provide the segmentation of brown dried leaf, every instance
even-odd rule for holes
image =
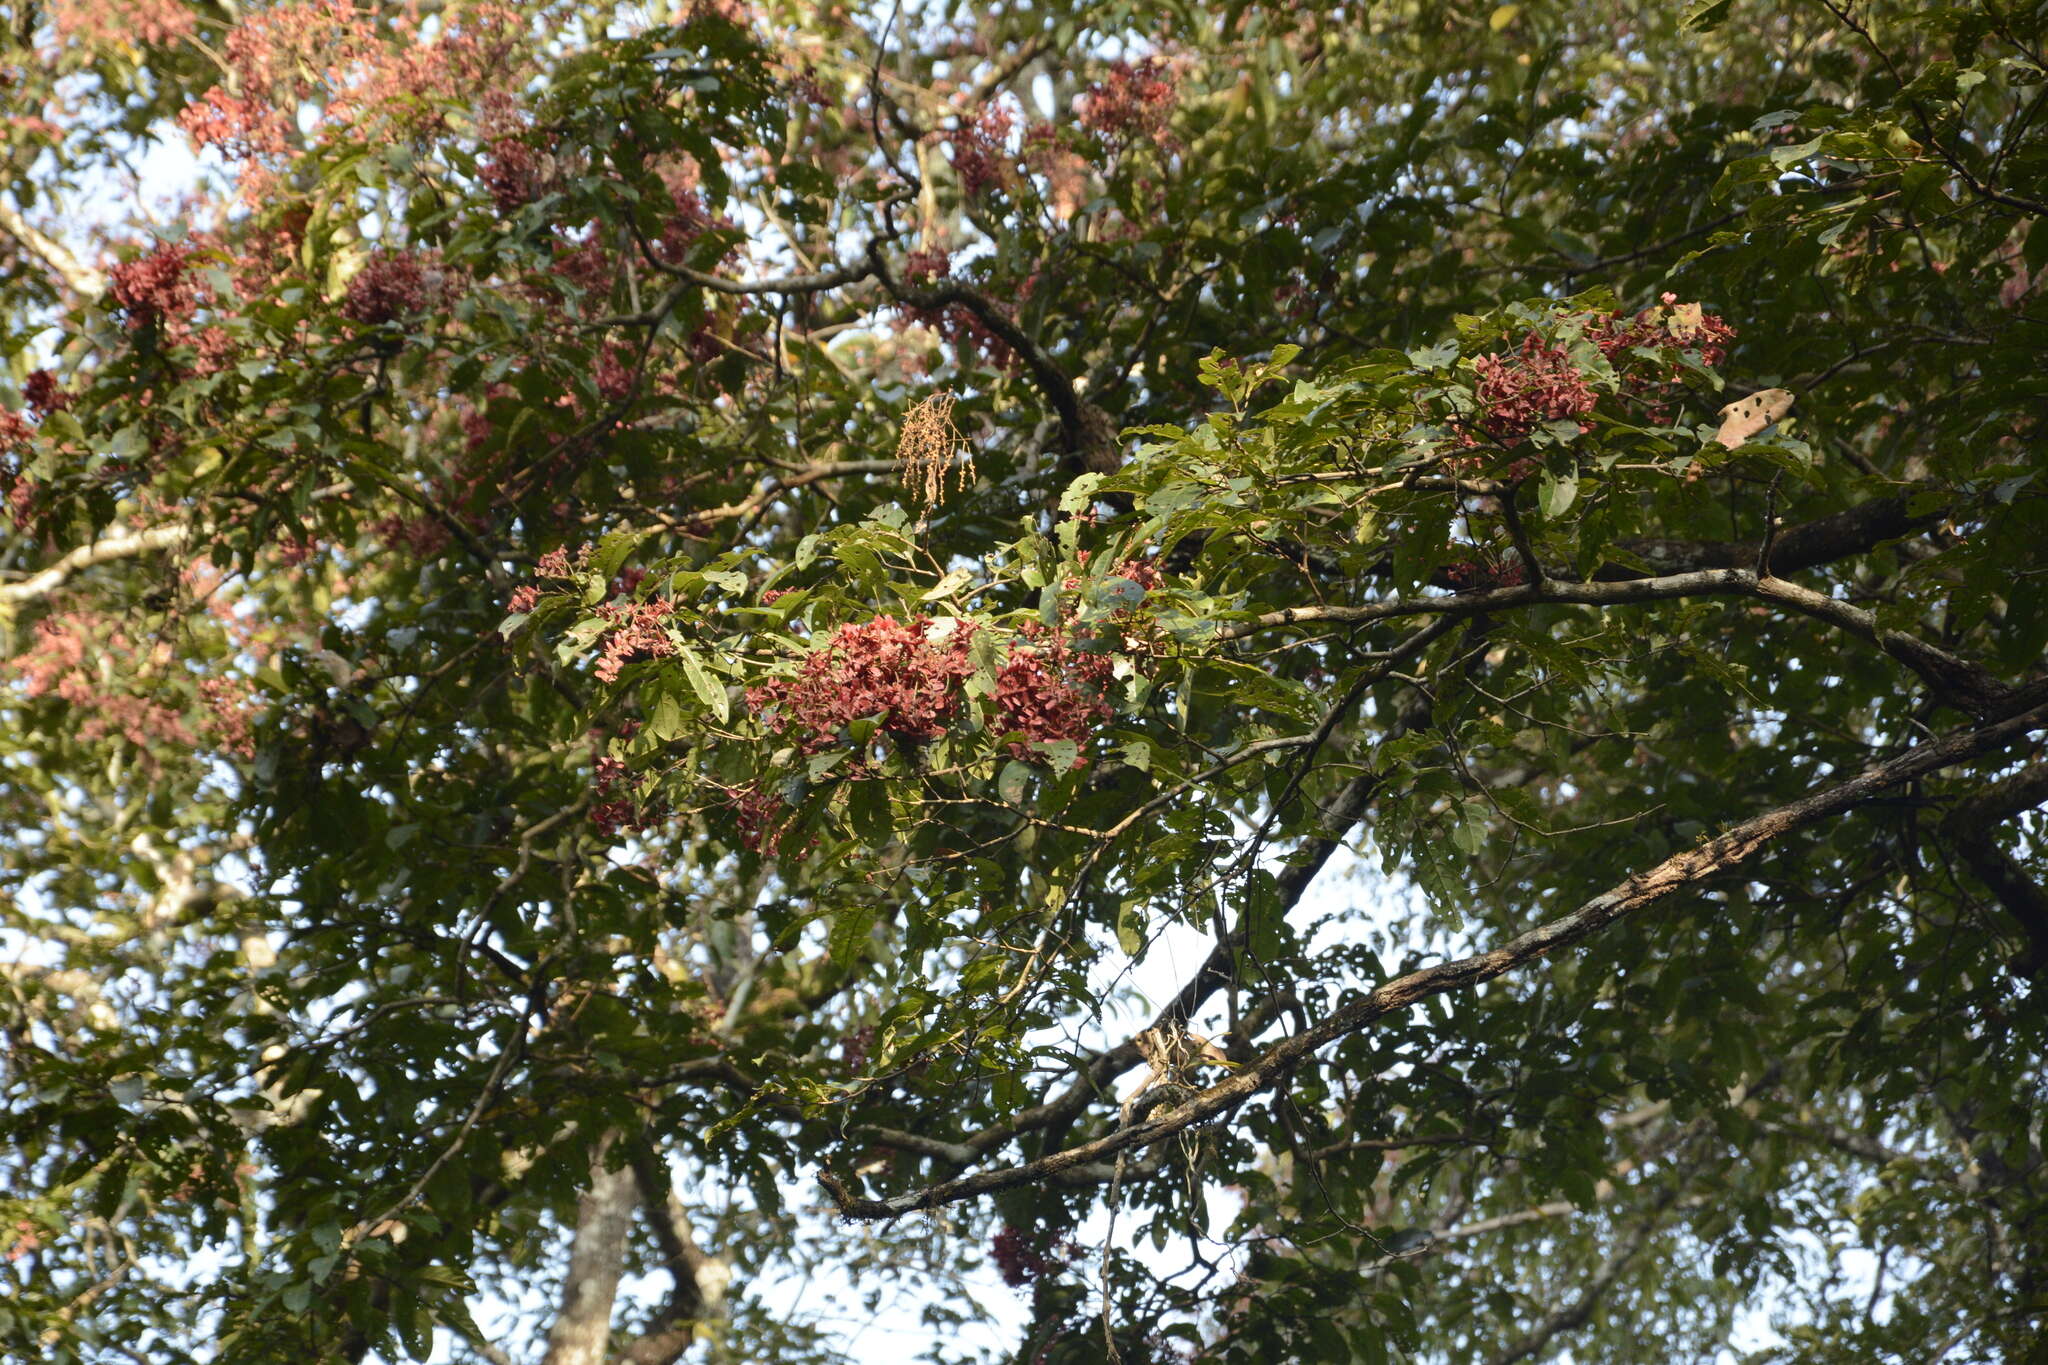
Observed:
[[[1759,391],[1725,406],[1719,411],[1723,420],[1716,438],[1725,448],[1733,450],[1784,416],[1793,404],[1794,396],[1789,390],[1774,388]]]

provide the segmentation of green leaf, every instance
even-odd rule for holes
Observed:
[[[1539,504],[1546,518],[1555,519],[1561,517],[1573,504],[1577,498],[1579,479],[1575,471],[1559,476],[1547,468],[1543,471],[1539,484]]]
[[[727,691],[713,676],[696,653],[686,646],[678,648],[677,654],[692,690],[722,724],[730,720],[730,709]]]
[[[1004,764],[998,778],[997,788],[999,798],[1006,804],[1012,806],[1022,806],[1035,774],[1030,765],[1017,760],[1012,760]]]
[[[874,926],[879,916],[879,908],[872,904],[858,904],[839,911],[834,917],[829,934],[829,955],[834,966],[842,970],[851,967],[868,947]]]
[[[1682,23],[1688,28],[1698,32],[1710,32],[1726,22],[1732,6],[1732,0],[1692,0],[1684,14]]]
[[[670,687],[663,686],[655,690],[647,722],[648,732],[657,743],[668,743],[679,737],[686,727],[683,710]]]

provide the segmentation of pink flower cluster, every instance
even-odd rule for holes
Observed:
[[[122,312],[127,329],[137,332],[155,325],[164,344],[180,344],[192,336],[191,319],[206,300],[190,272],[192,249],[178,244],[164,243],[142,256],[115,264],[108,272],[108,292]]]
[[[166,663],[167,645],[146,646],[130,638],[111,618],[91,612],[61,612],[38,621],[31,645],[5,667],[18,676],[28,699],[51,695],[68,704],[80,718],[73,733],[85,743],[116,735],[143,749],[161,744],[188,751],[199,744],[180,711],[162,700],[161,688],[150,688],[148,696],[114,688],[104,680],[104,673],[141,682],[143,673]],[[102,662],[111,660],[118,666],[103,671]]]
[[[1011,751],[1020,758],[1034,757],[1030,742],[1070,741],[1082,745],[1113,710],[1103,698],[1113,679],[1113,662],[1106,654],[1077,651],[1065,635],[1052,635],[1041,627],[1026,632],[1038,638],[1038,643],[1018,646],[998,673],[995,697],[1001,732],[1021,732],[1026,740],[1010,742]],[[1077,755],[1073,767],[1083,766],[1087,760]]]
[[[746,850],[773,856],[780,854],[782,841],[791,824],[791,812],[779,795],[763,786],[755,786],[742,791],[734,801],[739,840]]]
[[[1700,304],[1679,304],[1675,294],[1663,294],[1660,307],[1644,310],[1625,324],[1617,314],[1596,320],[1586,328],[1586,335],[1617,369],[1627,369],[1632,348],[1669,349],[1697,349],[1703,364],[1716,367],[1726,358],[1726,347],[1734,338],[1736,330],[1717,315],[1707,314]]]
[[[1526,336],[1518,352],[1505,356],[1481,356],[1473,364],[1478,377],[1476,395],[1482,411],[1480,427],[1500,443],[1510,445],[1520,442],[1537,426],[1547,421],[1578,418],[1581,431],[1591,428],[1582,418],[1595,407],[1596,394],[1562,347],[1548,344],[1533,332]]]
[[[348,283],[340,311],[345,317],[369,327],[397,321],[417,314],[439,302],[446,288],[446,275],[435,253],[379,247]]]
[[[136,43],[164,45],[179,41],[194,29],[198,12],[177,0],[54,0],[49,9],[53,25],[60,38],[94,46],[128,45]]]
[[[644,805],[625,790],[632,776],[623,760],[607,755],[596,759],[593,777],[593,804],[587,816],[602,838],[612,838],[622,830],[643,830],[655,824],[660,818],[659,809],[653,805]]]
[[[545,156],[519,137],[506,136],[491,143],[486,157],[479,161],[476,172],[478,180],[490,195],[500,213],[507,216],[540,197],[547,186],[547,165]]]
[[[605,602],[596,607],[595,614],[610,623],[595,671],[600,681],[614,682],[628,664],[640,660],[673,656],[675,647],[668,634],[665,622],[674,613],[674,602],[663,597],[641,602]]]
[[[963,625],[936,642],[926,628],[885,615],[868,622],[843,625],[802,663],[795,677],[775,678],[748,690],[748,705],[781,735],[796,734],[805,753],[818,753],[839,743],[843,730],[855,720],[877,716],[884,731],[909,740],[931,740],[939,735],[959,707],[959,683],[974,672],[968,656],[970,630]]]
[[[1177,103],[1176,80],[1169,64],[1157,57],[1147,57],[1136,63],[1121,61],[1112,63],[1107,80],[1094,85],[1077,100],[1080,125],[1112,144],[1123,145],[1144,138],[1163,146],[1170,140],[1166,126]]]
[[[1008,107],[990,102],[984,105],[947,138],[954,168],[968,197],[977,198],[990,188],[1000,187],[1008,178],[1007,142],[1014,120]]]

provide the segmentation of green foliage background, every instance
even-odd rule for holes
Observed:
[[[1773,1328],[1755,1360],[2030,1359],[2048,1306],[2042,1057],[2044,710],[2048,14],[2021,3],[1072,4],[724,7],[344,7],[347,58],[252,46],[310,9],[7,2],[1,462],[14,519],[0,559],[1,1024],[0,1346],[25,1360],[506,1359],[843,1359],[829,1322],[775,1311],[750,1286],[807,1275],[912,1295],[943,1342],[980,1320],[998,1254],[1029,1311],[1016,1360],[1454,1360],[1711,1358],[1739,1323]],[[965,651],[934,736],[878,711],[826,732],[779,720],[769,694],[885,615]],[[283,147],[223,162],[181,223],[87,222],[80,207],[214,87],[289,115]],[[1584,376],[1586,406],[1507,430],[1486,374],[1536,346]],[[913,410],[944,391],[971,467],[928,505],[897,459]],[[1126,968],[1178,927],[1220,942],[1177,1001],[1131,1001]],[[1001,700],[1022,686],[1100,711],[1072,735],[1031,735]],[[1789,418],[1729,449],[1720,407],[1768,387],[1797,396]],[[138,305],[134,265],[184,246],[191,307]],[[1112,1204],[1118,1230],[1181,1258],[1071,1239]],[[647,1302],[572,1288],[664,1271]],[[1375,871],[1351,886],[1315,878],[1347,846]],[[1736,329],[1720,358],[1689,321],[1694,304]],[[1610,355],[1602,330],[1642,313],[1654,334]],[[1101,1037],[1117,1007],[1155,1026]]]

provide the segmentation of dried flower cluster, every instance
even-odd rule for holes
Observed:
[[[965,444],[951,419],[956,400],[952,393],[942,390],[927,396],[906,413],[895,457],[902,463],[901,480],[912,497],[929,509],[943,500],[948,469],[954,467],[954,452]],[[974,474],[972,452],[968,447],[966,460],[954,470],[957,488],[967,488]]]

